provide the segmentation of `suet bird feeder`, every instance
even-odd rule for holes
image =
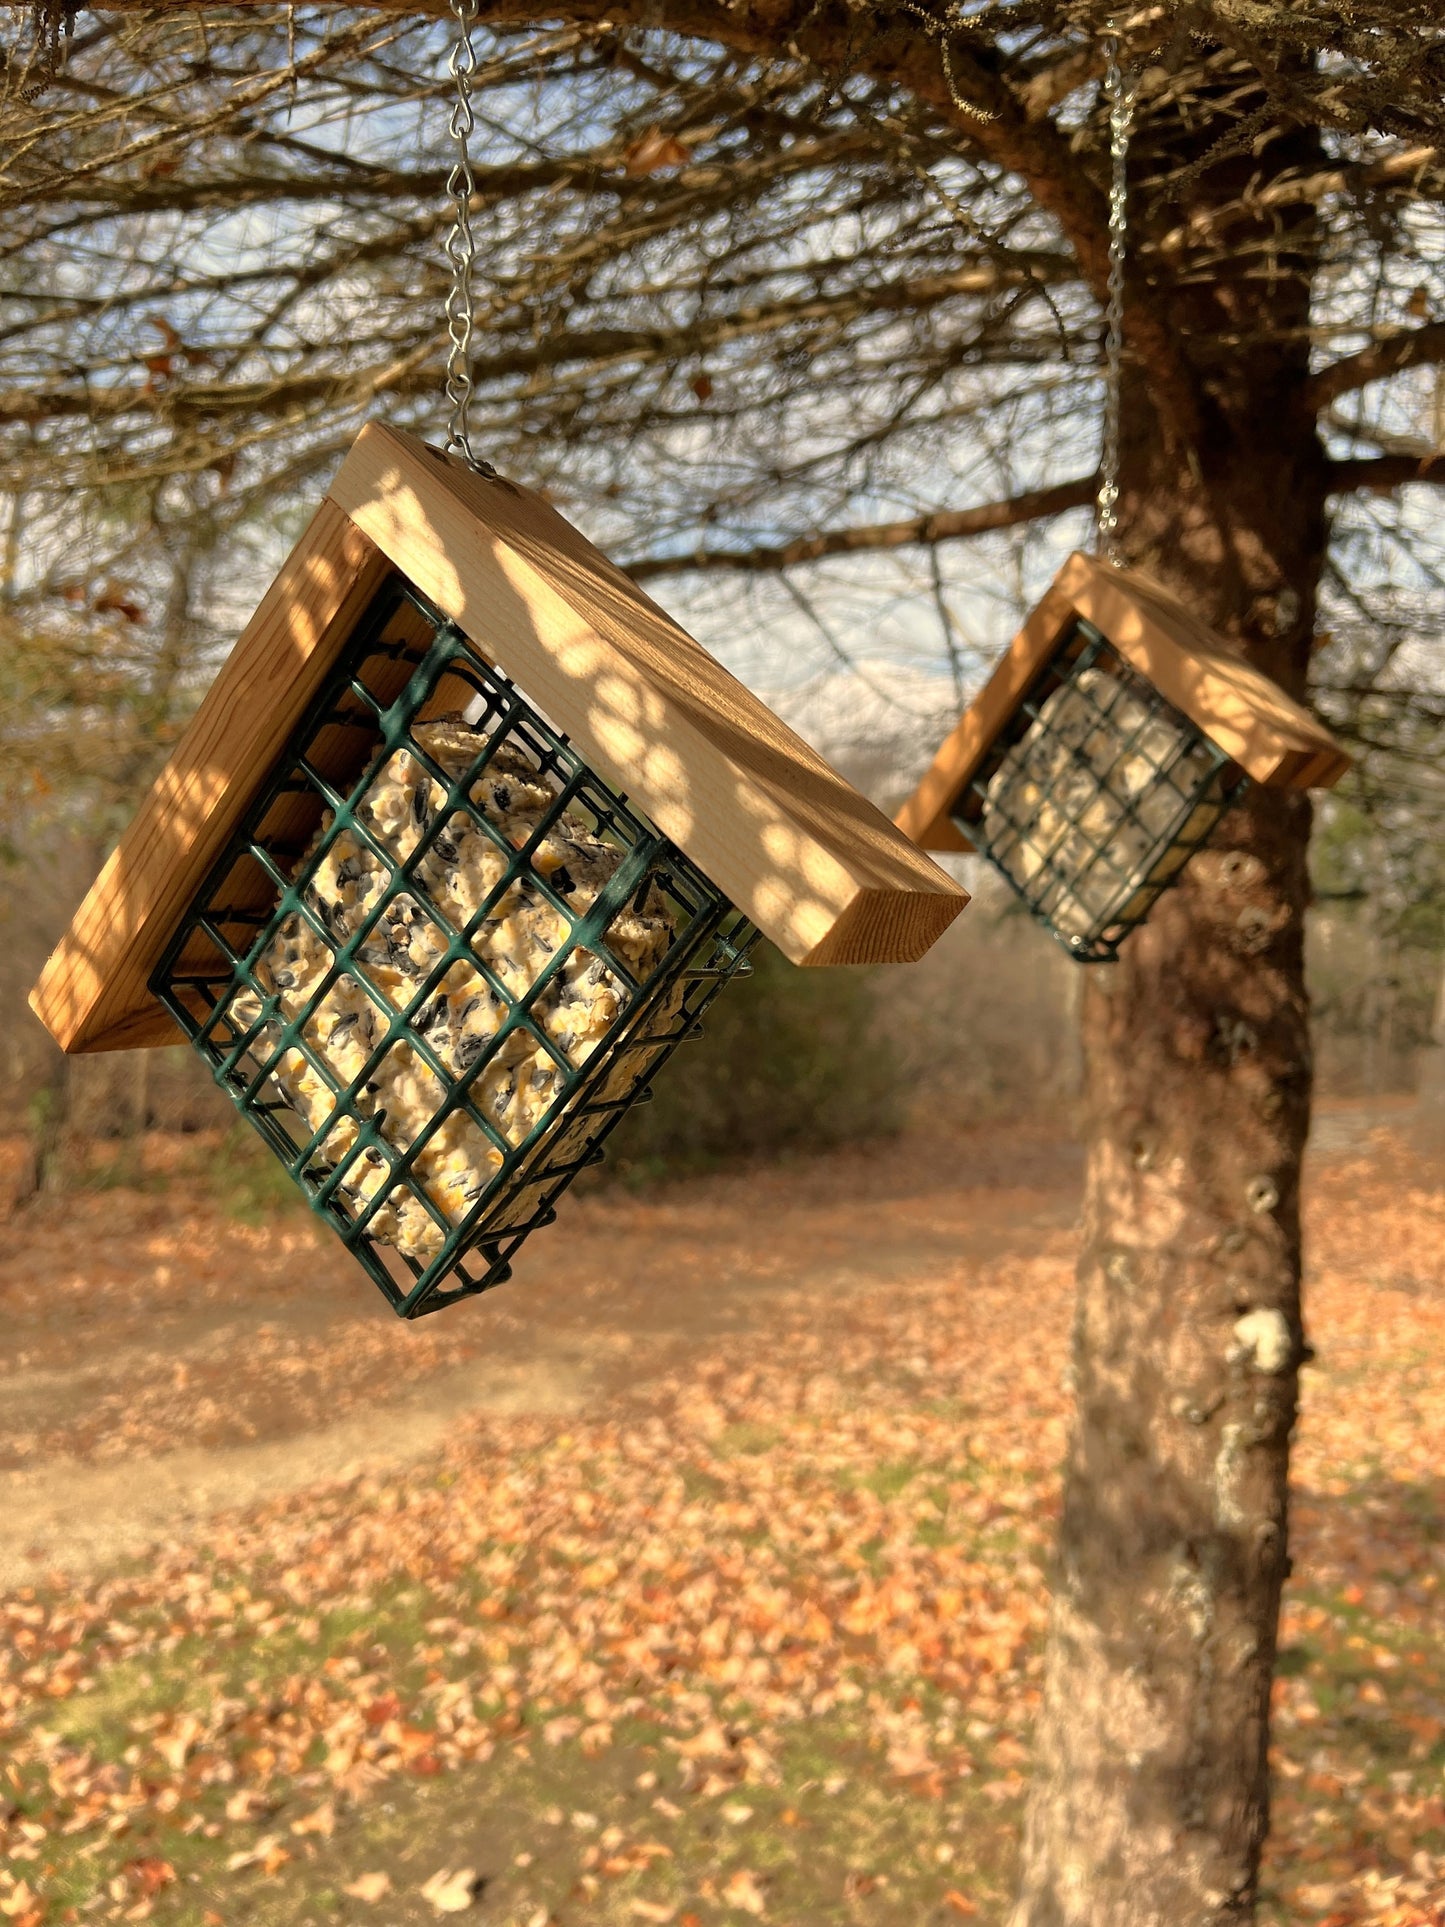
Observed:
[[[1072,555],[898,816],[898,823],[923,849],[979,852],[996,868],[1032,913],[1078,961],[1110,961],[1248,782],[1291,788],[1332,787],[1350,761],[1324,728],[1264,675],[1235,656],[1172,595],[1145,576],[1077,553]]]
[[[402,1316],[413,1317],[501,1281],[522,1238],[552,1217],[557,1199],[744,961],[759,931],[799,965],[908,961],[921,956],[968,899],[950,880],[538,496],[375,424],[366,428],[32,992],[32,1006],[68,1052],[167,1045],[184,1036]]]

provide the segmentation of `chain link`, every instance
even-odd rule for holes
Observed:
[[[486,477],[495,476],[495,469],[475,454],[470,443],[470,408],[473,396],[471,353],[473,330],[473,277],[477,247],[471,221],[471,203],[475,187],[468,142],[476,124],[471,102],[471,85],[477,62],[471,36],[478,15],[478,0],[449,0],[457,32],[449,63],[449,73],[456,87],[449,132],[457,153],[446,186],[454,207],[454,219],[444,247],[453,274],[444,309],[450,345],[446,367],[445,394],[451,406],[446,451],[458,450],[472,467]]]
[[[20,99],[28,106],[39,100],[64,70],[82,0],[30,0],[31,43],[20,76]]]
[[[1127,249],[1127,162],[1137,86],[1133,75],[1126,77],[1121,67],[1119,35],[1112,28],[1105,40],[1106,71],[1105,86],[1109,109],[1111,174],[1108,209],[1109,262],[1106,311],[1104,413],[1096,523],[1099,548],[1105,560],[1118,567],[1121,561],[1117,543],[1117,508],[1119,497],[1120,423],[1124,336],[1123,330]]]

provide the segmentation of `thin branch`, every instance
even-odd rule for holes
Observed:
[[[912,546],[927,546],[1029,523],[1091,504],[1097,489],[1097,477],[1092,475],[969,509],[946,511],[888,523],[857,526],[811,534],[786,543],[743,550],[701,548],[678,555],[639,558],[621,566],[636,581],[692,572],[776,573],[833,556],[885,551]],[[1445,485],[1445,454],[1426,457],[1386,456],[1342,459],[1329,464],[1331,493],[1364,489],[1384,493],[1417,480]]]
[[[1245,195],[1229,202],[1209,204],[1192,211],[1188,221],[1165,232],[1156,242],[1161,253],[1172,256],[1215,237],[1241,221],[1257,221],[1262,214],[1288,207],[1317,207],[1331,195],[1385,188],[1418,192],[1425,177],[1440,166],[1442,155],[1434,146],[1418,146],[1366,163],[1310,173],[1296,173],[1260,187],[1252,182]],[[1148,184],[1148,190],[1162,201],[1174,190],[1168,176]]]
[[[1318,371],[1308,382],[1305,393],[1308,405],[1317,412],[1329,407],[1339,397],[1409,368],[1445,363],[1445,322],[1435,322],[1419,328],[1392,333],[1355,354],[1346,357]]]
[[[1336,493],[1364,490],[1385,494],[1414,482],[1445,484],[1445,451],[1425,456],[1387,454],[1371,457],[1351,457],[1336,460],[1329,464],[1329,492]]]
[[[707,571],[777,572],[831,556],[891,550],[914,545],[928,545],[1028,523],[1090,504],[1097,490],[1097,477],[1092,475],[969,509],[945,511],[888,523],[858,526],[812,534],[778,546],[760,546],[749,550],[699,549],[679,555],[641,558],[622,567],[636,581],[672,574]]]

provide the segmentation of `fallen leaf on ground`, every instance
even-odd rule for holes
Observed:
[[[388,1896],[392,1888],[390,1877],[384,1870],[361,1874],[355,1881],[343,1886],[341,1891],[349,1897],[368,1902],[378,1901]]]
[[[728,1903],[756,1916],[762,1916],[766,1910],[765,1898],[754,1874],[749,1869],[738,1869],[725,1882],[721,1891],[723,1899]]]
[[[226,1818],[233,1822],[255,1819],[270,1811],[271,1804],[265,1797],[253,1788],[242,1788],[227,1798],[224,1809]]]
[[[266,1835],[250,1849],[233,1853],[226,1862],[226,1870],[232,1872],[239,1871],[254,1865],[261,1865],[268,1874],[274,1872],[291,1857],[287,1849],[281,1845],[278,1835]]]
[[[334,1804],[328,1800],[308,1814],[302,1816],[292,1823],[291,1830],[294,1835],[318,1834],[328,1839],[335,1831],[336,1818]]]
[[[176,1881],[177,1877],[174,1867],[164,1859],[153,1855],[130,1861],[123,1869],[133,1888],[143,1897],[151,1897]]]
[[[437,1913],[457,1913],[469,1909],[479,1899],[482,1883],[481,1878],[475,1868],[465,1867],[457,1870],[441,1868],[420,1888],[421,1895]]]

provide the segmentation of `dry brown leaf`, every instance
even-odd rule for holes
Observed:
[[[482,1880],[475,1868],[465,1867],[457,1870],[446,1868],[439,1869],[420,1889],[421,1895],[436,1912],[445,1914],[458,1913],[472,1907],[480,1897]]]
[[[145,1897],[152,1897],[177,1880],[175,1868],[166,1860],[157,1856],[146,1856],[126,1863],[122,1871],[136,1892]]]
[[[226,1818],[233,1822],[242,1822],[259,1818],[271,1810],[273,1803],[253,1787],[242,1787],[226,1799],[224,1810]]]
[[[158,331],[162,337],[166,351],[173,353],[179,352],[184,346],[182,337],[173,325],[163,317],[158,315],[152,315],[147,318],[149,325]]]
[[[288,1850],[282,1845],[278,1835],[266,1835],[252,1847],[233,1853],[226,1861],[226,1871],[239,1871],[254,1865],[259,1865],[268,1873],[274,1872],[291,1857]]]
[[[346,1896],[370,1903],[386,1898],[392,1891],[392,1883],[389,1875],[384,1871],[374,1871],[359,1875],[354,1881],[343,1886],[341,1890]]]
[[[108,585],[96,597],[91,607],[95,614],[120,614],[129,624],[137,624],[145,620],[145,608],[132,593],[120,586]]]
[[[328,1839],[335,1832],[336,1817],[334,1804],[328,1800],[309,1813],[292,1822],[290,1831],[295,1835],[315,1834]]]
[[[758,1917],[763,1916],[767,1910],[763,1892],[756,1876],[750,1869],[736,1869],[723,1884],[721,1895],[726,1902]]]
[[[691,149],[677,137],[666,133],[660,127],[652,126],[628,146],[623,153],[624,170],[629,177],[636,178],[686,165],[691,158]]]

